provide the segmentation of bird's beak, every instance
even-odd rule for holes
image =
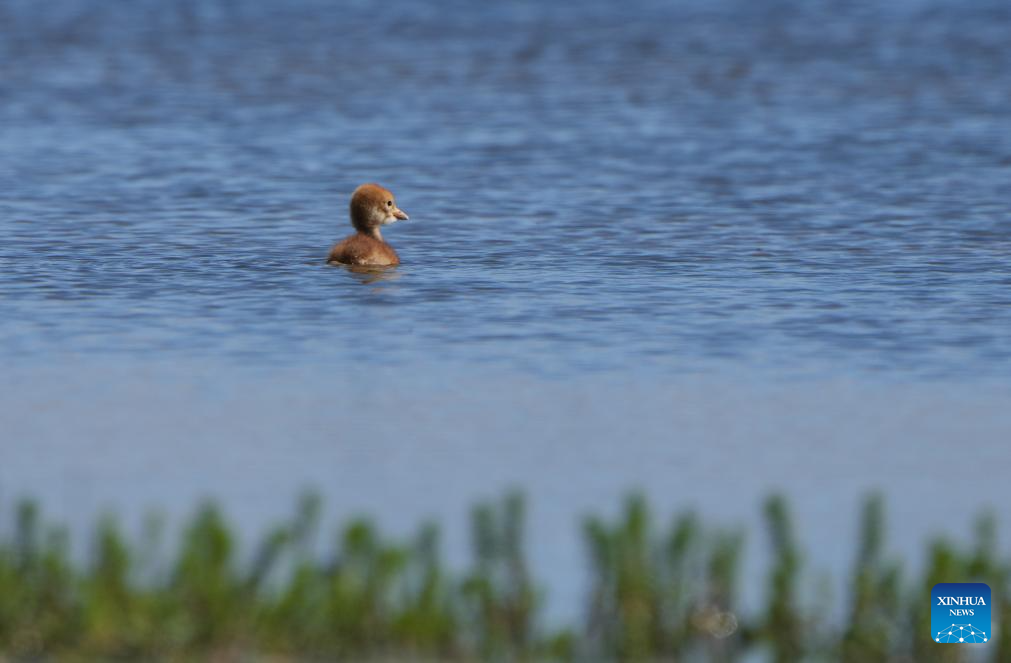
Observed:
[[[395,218],[401,220],[408,220],[409,216],[404,212],[398,208],[394,208],[392,212]]]

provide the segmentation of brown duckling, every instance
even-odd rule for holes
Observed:
[[[330,250],[328,262],[360,266],[391,266],[400,264],[399,256],[390,245],[385,242],[380,232],[380,226],[408,219],[408,215],[397,207],[393,194],[379,184],[369,183],[359,186],[353,193],[350,204],[351,223],[357,232],[338,243]]]

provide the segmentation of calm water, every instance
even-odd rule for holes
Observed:
[[[971,449],[998,478],[1011,470],[1011,188],[1011,6],[1004,2],[586,2],[577,8],[522,1],[481,8],[472,3],[132,2],[6,0],[0,7],[0,361],[1,495],[36,494],[69,520],[83,520],[107,505],[128,513],[151,504],[180,510],[204,493],[220,497],[251,527],[285,511],[299,486],[320,484],[338,512],[366,510],[403,529],[432,514],[460,521],[466,504],[512,483],[529,490],[541,566],[574,593],[575,515],[639,486],[667,507],[691,504],[732,521],[754,519],[756,498],[775,486],[794,495],[813,544],[829,566],[846,566],[837,520],[867,487],[882,487],[899,507],[898,544],[912,549],[928,531],[967,532],[964,511],[1011,501],[1005,481],[982,482],[974,464],[940,464]],[[347,198],[363,180],[390,186],[411,218],[385,233],[404,261],[396,270],[368,277],[322,264],[330,244],[349,232]],[[940,480],[966,493],[957,504],[935,491]]]

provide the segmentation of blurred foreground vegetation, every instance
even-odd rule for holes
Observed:
[[[438,530],[429,524],[408,541],[391,541],[365,519],[347,523],[330,545],[320,538],[320,502],[315,496],[303,497],[291,521],[276,528],[251,550],[237,550],[237,537],[217,508],[207,504],[192,518],[180,540],[168,547],[159,519],[151,519],[138,541],[128,541],[112,519],[98,524],[87,562],[70,553],[67,532],[44,522],[32,502],[18,504],[13,522],[0,525],[0,660],[489,660],[824,661],[945,661],[972,660],[1011,661],[1011,614],[1007,561],[998,556],[993,518],[980,517],[974,543],[963,547],[941,539],[930,544],[923,574],[912,578],[885,551],[883,505],[874,496],[865,503],[847,596],[833,596],[828,584],[805,566],[784,500],[774,496],[763,505],[769,562],[762,609],[743,615],[737,608],[744,535],[710,527],[691,513],[680,514],[668,527],[659,527],[642,498],[630,498],[616,521],[589,517],[583,527],[589,578],[582,623],[559,629],[546,626],[541,611],[545,590],[532,576],[524,554],[524,504],[512,494],[497,503],[478,506],[472,516],[473,559],[468,570],[449,570],[440,559]],[[937,582],[987,581],[993,591],[994,639],[973,647],[934,644],[930,639],[930,588]]]

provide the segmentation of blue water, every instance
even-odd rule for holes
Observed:
[[[0,330],[4,355],[31,358],[56,352],[206,356],[246,362],[493,362],[526,370],[566,373],[624,367],[675,374],[716,363],[829,373],[879,371],[950,376],[1009,373],[1011,353],[1011,232],[1007,188],[1011,173],[1011,9],[1004,3],[900,3],[898,7],[825,3],[593,3],[578,11],[530,3],[480,10],[465,3],[425,8],[364,2],[339,10],[326,3],[135,3],[127,7],[80,1],[8,5],[0,39],[3,219]],[[349,231],[346,202],[356,184],[373,179],[391,187],[413,220],[386,233],[405,262],[389,279],[370,283],[322,264],[330,244]]]
[[[302,485],[320,486],[338,514],[365,510],[406,529],[431,514],[461,523],[466,505],[512,484],[530,493],[540,565],[568,594],[575,594],[576,522],[585,509],[613,507],[624,490],[642,489],[667,509],[690,504],[730,522],[753,522],[758,498],[773,488],[789,493],[823,563],[845,569],[850,551],[836,525],[867,488],[884,489],[898,508],[897,544],[912,549],[932,530],[968,531],[965,512],[1011,501],[1005,482],[981,482],[975,458],[996,478],[1011,472],[1011,188],[1011,5],[998,1],[800,2],[590,2],[578,4],[431,2],[131,2],[6,0],[0,7],[0,420],[0,498],[32,493],[67,520],[83,522],[105,507],[131,514],[149,505],[184,511],[202,494],[219,497],[253,528],[282,513]],[[388,186],[412,218],[385,231],[404,264],[365,276],[323,264],[330,245],[349,232],[347,197],[365,180]],[[940,481],[966,496],[955,503],[935,490]]]

